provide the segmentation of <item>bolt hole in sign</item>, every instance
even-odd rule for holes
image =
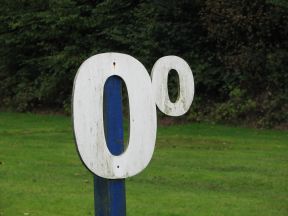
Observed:
[[[156,112],[156,104],[161,111],[166,114],[172,116],[180,116],[187,112],[192,103],[194,92],[194,81],[192,72],[188,64],[181,58],[174,56],[168,56],[160,58],[153,67],[152,72],[152,82],[146,69],[143,64],[133,57],[125,54],[117,53],[103,53],[91,57],[82,63],[78,71],[74,81],[72,108],[73,112],[73,121],[74,133],[77,149],[81,159],[87,168],[96,175],[108,179],[117,179],[130,177],[135,175],[142,171],[147,166],[151,159],[154,151],[156,136],[157,125]],[[105,138],[103,114],[103,107],[104,85],[108,78],[115,75],[121,77],[126,84],[129,100],[130,122],[130,134],[128,146],[122,154],[117,156],[111,154],[107,146]],[[173,69],[178,72],[180,89],[178,99],[173,103],[170,101],[167,88],[168,72]]]

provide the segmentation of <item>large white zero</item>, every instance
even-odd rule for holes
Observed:
[[[154,65],[151,72],[152,80],[152,85],[155,98],[157,106],[161,111],[167,115],[174,116],[179,116],[185,114],[189,109],[192,103],[194,95],[194,80],[193,76],[192,71],[187,63],[182,58],[175,56],[166,56],[159,59]],[[173,69],[176,70],[178,74],[179,78],[179,88],[180,86],[178,97],[175,103],[171,102],[168,92],[168,88],[167,84],[169,71]]]
[[[79,154],[86,167],[95,174],[104,178],[114,179],[130,177],[142,171],[148,164],[151,159],[154,150],[156,135],[156,108],[151,86],[151,81],[147,71],[143,65],[136,59],[129,55],[117,53],[103,53],[91,57],[84,62],[80,67],[74,80],[73,99],[72,105],[73,111],[73,118],[74,134]],[[107,79],[114,74],[122,78],[126,85],[129,99],[130,117],[130,134],[128,147],[125,152],[118,156],[112,155],[108,149],[105,138],[103,119],[103,99],[104,85]]]

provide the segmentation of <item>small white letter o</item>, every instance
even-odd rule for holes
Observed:
[[[151,75],[152,77],[152,85],[155,99],[157,105],[160,110],[167,115],[174,116],[179,116],[185,114],[189,109],[192,103],[194,95],[194,81],[192,72],[188,64],[182,58],[175,56],[166,56],[157,60],[152,69]],[[173,69],[176,70],[178,74],[179,78],[179,86],[180,86],[178,98],[175,103],[171,102],[169,97],[167,84],[169,71]]]

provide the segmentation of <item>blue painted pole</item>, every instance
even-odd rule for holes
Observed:
[[[104,88],[104,117],[105,135],[107,146],[110,151],[113,155],[120,155],[124,150],[124,142],[123,132],[122,103],[121,78],[115,76],[111,76],[107,81]],[[95,216],[126,216],[126,208],[125,185],[125,179],[118,179],[114,180],[102,178],[94,174],[94,192],[95,212]]]

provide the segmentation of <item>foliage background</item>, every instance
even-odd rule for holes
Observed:
[[[130,54],[141,61],[149,71],[158,58],[167,55],[179,55],[189,63],[193,71],[196,87],[196,95],[193,106],[183,119],[191,121],[207,121],[248,124],[260,127],[273,127],[287,125],[288,117],[288,5],[287,0],[178,0],[138,0],[134,1],[122,0],[113,1],[106,0],[0,0],[0,108],[22,111],[53,110],[64,110],[69,113],[71,94],[74,76],[81,63],[90,56],[98,53],[112,51]],[[177,94],[177,88],[173,87],[171,95]]]

